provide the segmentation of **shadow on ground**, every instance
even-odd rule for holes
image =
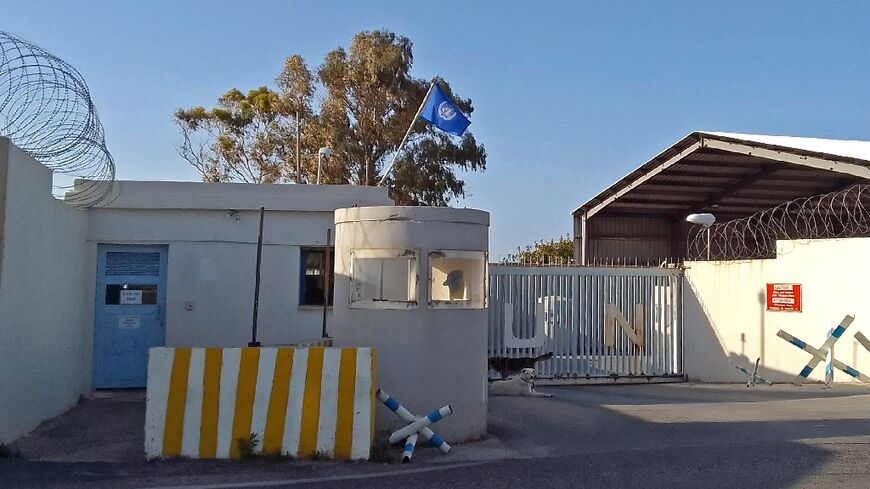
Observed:
[[[27,459],[0,459],[0,487],[138,487],[177,486],[220,483],[227,487],[257,487],[258,481],[272,481],[270,488],[307,481],[333,487],[404,487],[415,484],[428,487],[485,488],[535,484],[553,487],[764,487],[768,488],[809,487],[830,483],[844,488],[867,488],[870,462],[870,388],[846,385],[827,390],[818,385],[745,388],[741,385],[662,384],[644,385],[540,387],[554,398],[490,398],[490,438],[481,442],[457,444],[451,454],[445,457],[430,447],[419,447],[411,465],[295,461],[262,459],[238,462],[179,460],[145,463],[142,454],[144,407],[142,392],[118,392],[85,401],[61,417],[45,423],[18,444]]]
[[[141,390],[121,390],[117,391],[101,391],[90,397],[82,400],[79,404],[64,414],[43,423],[29,435],[15,443],[26,458],[54,462],[87,462],[130,463],[143,462],[145,407],[145,392]]]

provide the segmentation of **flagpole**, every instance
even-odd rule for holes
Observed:
[[[384,173],[377,186],[381,186],[391,171],[395,164],[398,157],[412,130],[413,126],[421,114],[424,107],[425,106],[432,91],[435,86],[435,82],[433,81],[426,93],[423,100],[411,122],[408,129],[396,151],[390,164]]]

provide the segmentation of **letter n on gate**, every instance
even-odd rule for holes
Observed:
[[[644,305],[639,303],[634,305],[633,325],[631,325],[625,317],[614,304],[605,304],[604,333],[604,346],[615,347],[617,334],[620,328],[625,331],[632,343],[638,347],[643,347],[644,339]]]

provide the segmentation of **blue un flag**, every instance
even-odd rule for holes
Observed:
[[[435,83],[433,89],[421,113],[422,118],[443,131],[460,137],[471,123],[465,116],[441,90]]]

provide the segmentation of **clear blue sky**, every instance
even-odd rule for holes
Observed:
[[[471,129],[488,150],[488,171],[467,177],[469,197],[459,204],[492,211],[491,251],[497,257],[535,239],[556,237],[571,232],[571,210],[693,129],[870,140],[870,3],[790,1],[738,2],[604,2],[457,2],[209,1],[0,1],[0,28],[35,42],[77,67],[89,83],[122,179],[197,180],[199,175],[174,153],[179,136],[171,118],[175,108],[213,104],[217,96],[233,86],[245,90],[273,82],[285,57],[298,52],[316,67],[328,50],[347,43],[357,31],[385,28],[409,37],[414,43],[416,77],[444,76],[462,96],[474,99]]]

